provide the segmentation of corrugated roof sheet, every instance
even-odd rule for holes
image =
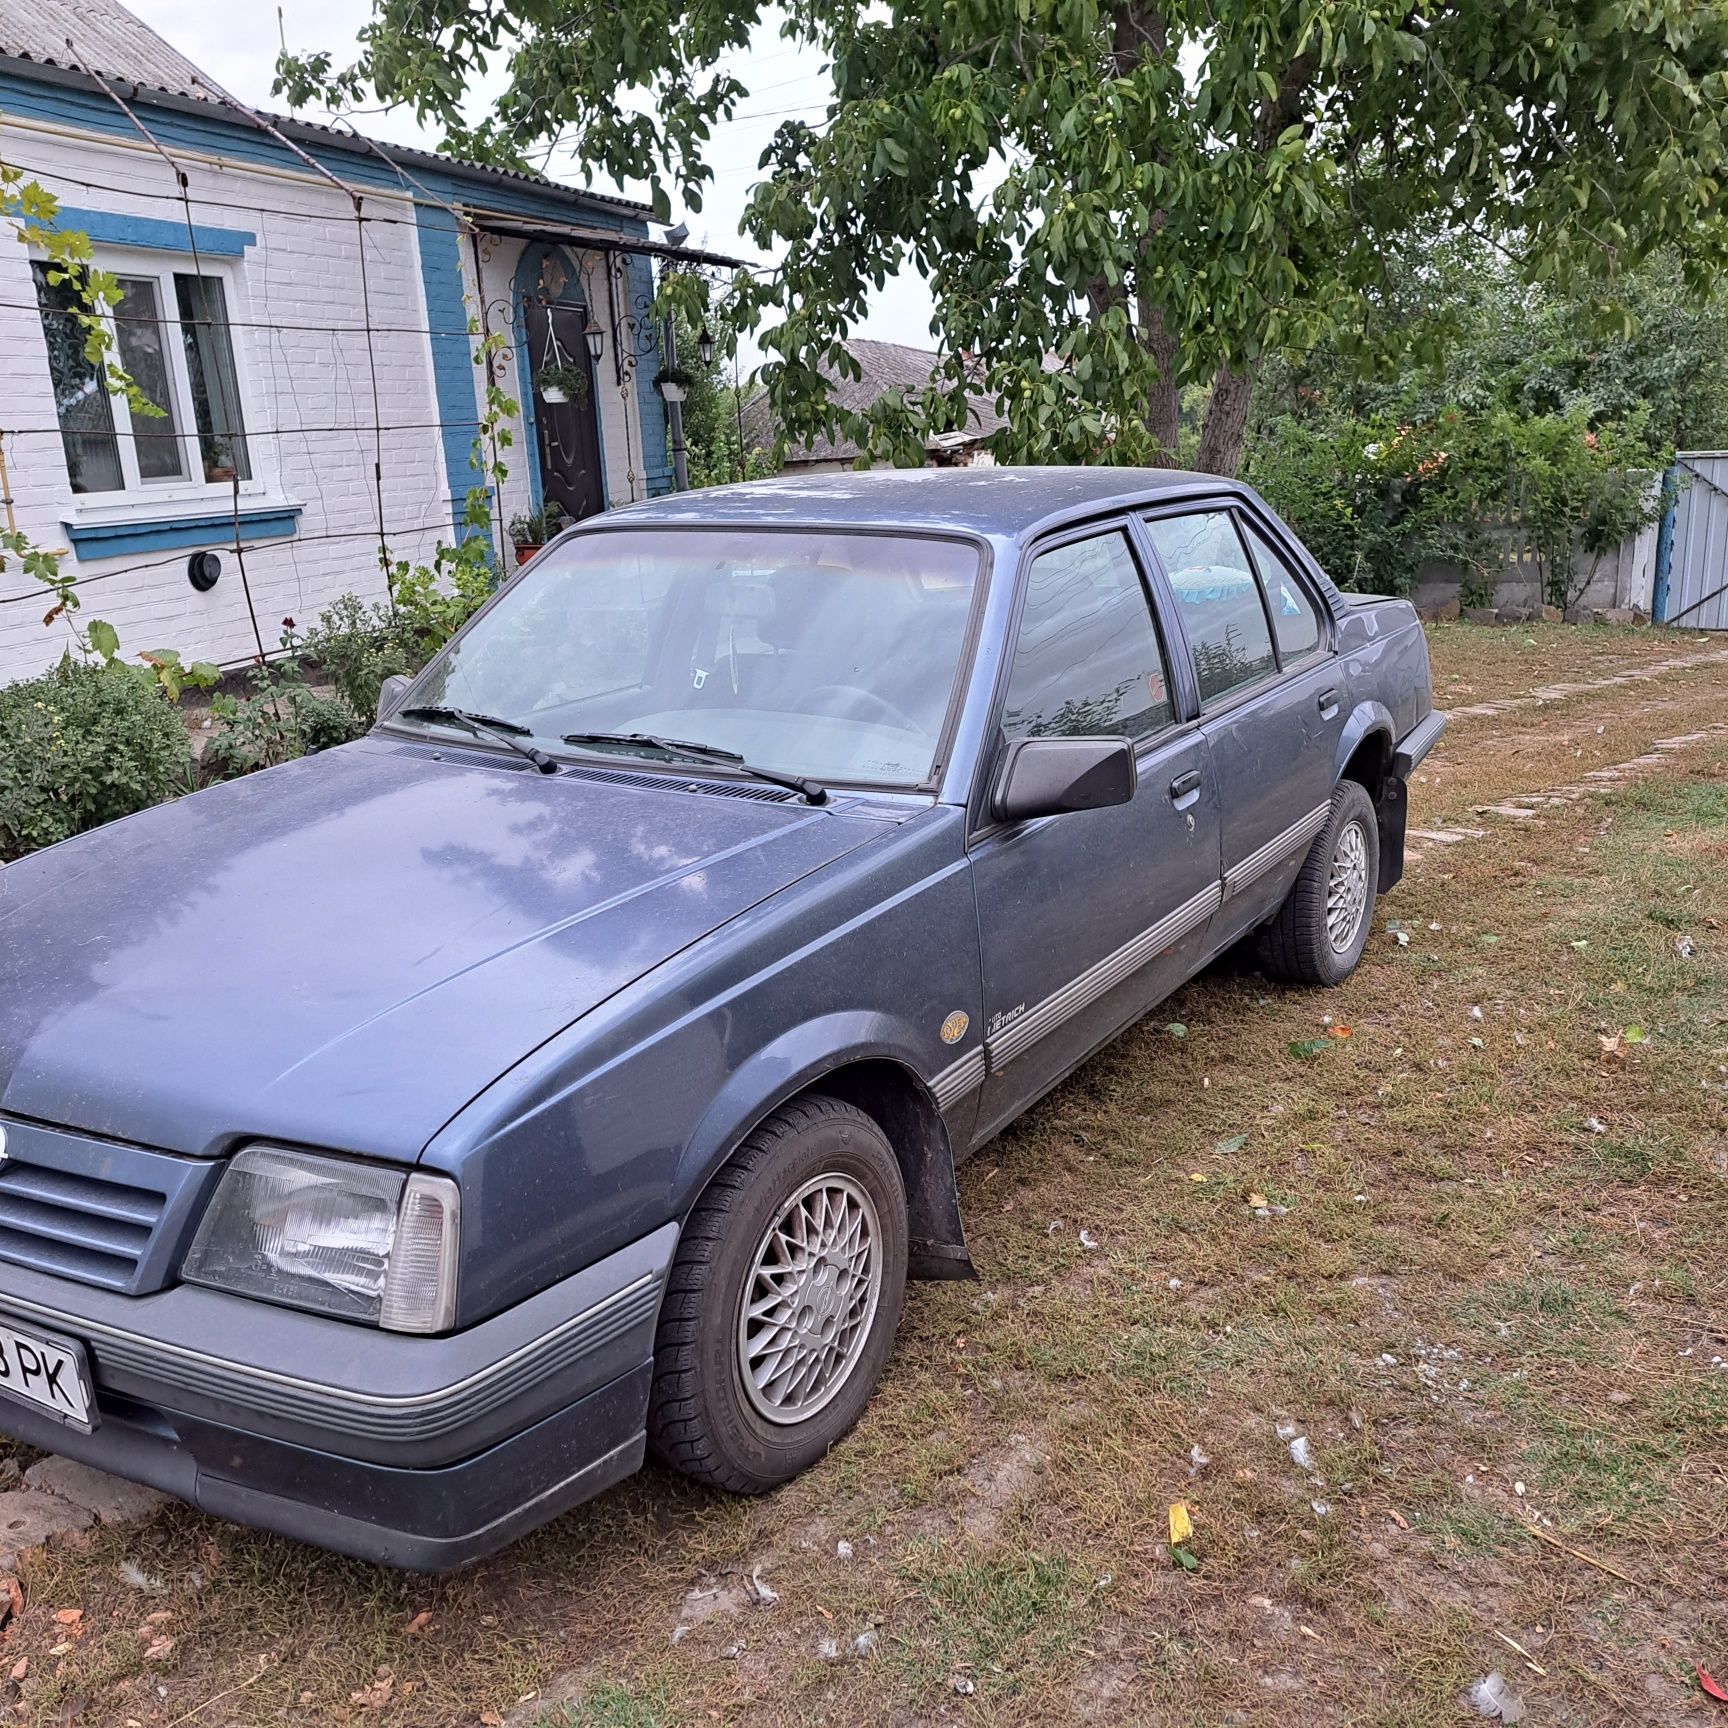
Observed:
[[[213,80],[116,0],[0,0],[0,53],[66,69],[100,72],[104,77],[189,98],[208,100]]]
[[[117,0],[0,0],[0,55],[74,72],[97,73],[110,83],[218,105],[217,82]],[[463,168],[646,216],[650,209],[645,204],[611,194],[570,187],[545,176],[490,168],[392,143],[379,148],[406,162],[458,171]],[[315,131],[339,148],[356,149],[356,138],[343,130],[298,117],[267,116],[274,124]]]
[[[829,378],[829,397],[838,407],[864,412],[883,396],[923,390],[930,382],[940,356],[935,351],[873,340],[850,339],[845,346],[862,370],[860,379]],[[940,435],[928,441],[929,447],[952,448],[956,442],[969,443],[982,439],[1006,423],[988,398],[973,394],[965,433]],[[745,442],[764,449],[773,443],[777,429],[764,392],[747,403],[743,411]],[[861,453],[855,441],[822,439],[790,453],[789,462],[853,460]]]

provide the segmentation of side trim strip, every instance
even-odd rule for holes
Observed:
[[[1146,963],[1203,924],[1222,901],[1222,891],[1216,881],[1141,934],[1109,954],[986,1041],[988,1070],[994,1074],[1020,1053],[1125,980]]]
[[[1320,806],[1256,849],[1227,870],[1224,879],[1224,898],[1232,897],[1309,845],[1328,819],[1331,807],[1328,803]]]
[[[936,1075],[928,1084],[939,1109],[945,1113],[982,1083],[986,1070],[986,1058],[984,1046],[979,1046]]]

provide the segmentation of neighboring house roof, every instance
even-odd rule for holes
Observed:
[[[854,411],[865,411],[885,395],[922,390],[929,384],[940,358],[935,351],[873,340],[853,339],[844,344],[862,371],[858,379],[829,377],[829,397],[837,406]],[[975,394],[970,397],[970,414],[965,431],[931,435],[926,441],[926,449],[951,451],[980,441],[1006,423],[989,399]],[[774,442],[778,429],[765,391],[752,398],[743,409],[745,443],[765,449]],[[855,440],[820,438],[789,453],[788,465],[816,461],[855,460],[861,452]]]
[[[224,109],[227,91],[117,0],[0,0],[0,57],[87,79],[96,74],[126,95],[174,99],[174,106],[193,102]],[[479,179],[534,187],[566,198],[601,204],[644,218],[650,215],[649,205],[614,195],[570,187],[540,174],[522,173],[471,163],[406,146],[380,143],[377,150],[410,167],[434,168]],[[272,125],[298,141],[371,155],[370,143],[347,130],[295,117],[265,114]]]

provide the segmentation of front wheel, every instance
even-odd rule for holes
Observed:
[[[1261,967],[1269,976],[1288,983],[1331,986],[1344,981],[1357,966],[1372,928],[1379,871],[1379,830],[1374,806],[1365,788],[1355,781],[1342,781],[1333,792],[1329,817],[1312,845],[1296,881],[1278,912],[1260,929],[1257,948]]]
[[[648,1438],[657,1456],[688,1475],[735,1493],[762,1493],[786,1481],[822,1457],[861,1416],[892,1347],[904,1295],[909,1233],[904,1183],[893,1149],[874,1119],[838,1099],[814,1094],[784,1106],[755,1129],[697,1202],[683,1232],[659,1322]]]

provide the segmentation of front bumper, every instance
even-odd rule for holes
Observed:
[[[187,1285],[132,1298],[24,1268],[0,1265],[0,1320],[82,1341],[89,1357],[101,1422],[85,1435],[10,1399],[0,1399],[0,1431],[173,1494],[206,1511],[369,1559],[420,1570],[444,1569],[477,1558],[619,1480],[642,1461],[657,1309],[678,1235],[671,1224],[501,1314],[442,1339],[393,1335]]]

